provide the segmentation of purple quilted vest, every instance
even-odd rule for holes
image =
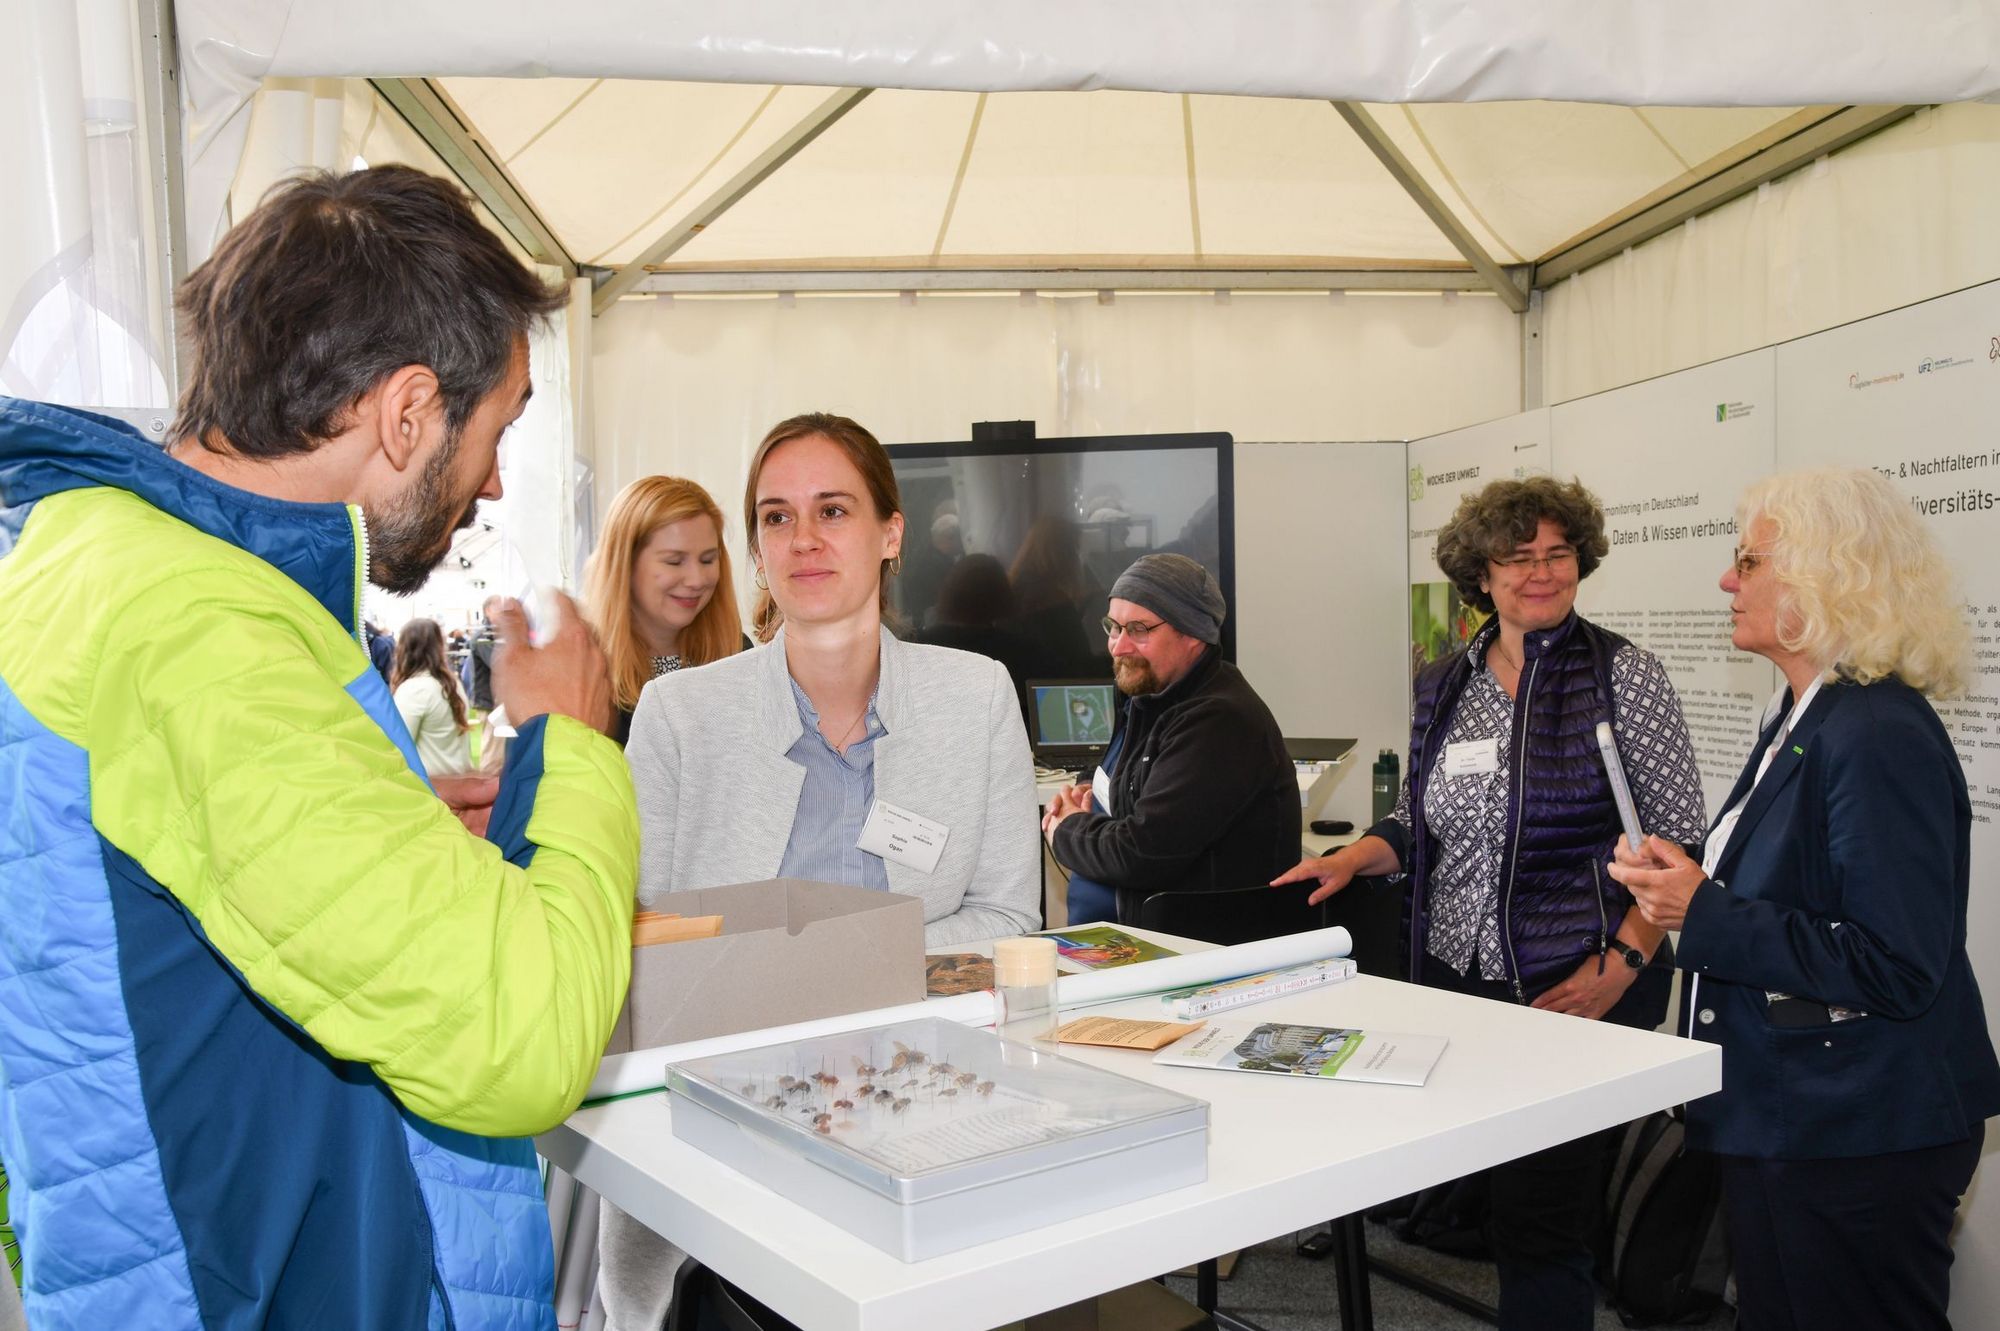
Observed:
[[[1600,954],[1632,902],[1628,893],[1604,872],[1620,825],[1594,737],[1595,724],[1612,719],[1611,660],[1627,640],[1572,613],[1561,626],[1525,637],[1523,671],[1515,699],[1507,826],[1500,871],[1500,926],[1517,1001],[1527,1001],[1566,977],[1588,956]],[[1411,886],[1404,899],[1404,925],[1413,977],[1421,966],[1428,924],[1427,877],[1438,851],[1423,816],[1425,788],[1460,698],[1498,628],[1496,619],[1481,629],[1467,649],[1427,666],[1415,679],[1410,756],[1412,833],[1409,863]]]

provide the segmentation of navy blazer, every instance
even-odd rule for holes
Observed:
[[[1923,695],[1892,677],[1867,686],[1826,682],[1750,797],[1720,864],[1694,893],[1681,934],[1679,964],[1699,980],[1683,998],[1683,1032],[1723,1047],[1723,1091],[1688,1105],[1688,1145],[1727,1154],[1779,1159],[1852,1158],[1965,1141],[2000,1109],[2000,1072],[1965,949],[1971,810],[1961,765],[1941,722]],[[1767,989],[1867,1013],[1865,1017],[1801,1027],[1773,1027],[1768,1018]],[[1778,720],[1765,729],[1723,810],[1741,800],[1792,701],[1788,692]]]

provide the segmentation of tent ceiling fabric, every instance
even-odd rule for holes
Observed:
[[[1173,266],[1463,266],[1463,259],[1325,101],[1126,92],[979,94],[877,91],[673,257],[672,268]],[[443,79],[438,82],[579,262],[614,267],[625,263],[824,98],[819,88],[594,80]],[[1490,254],[1504,263],[1529,262],[1787,120],[1795,108],[1648,109],[1545,103],[1368,107],[1376,122]]]
[[[656,0],[571,0],[557,12],[533,0],[177,0],[182,50],[207,77],[216,56],[262,75],[593,77],[979,91],[1122,89],[1393,102],[1554,100],[1636,105],[1726,106],[1971,100],[2000,93],[2000,28],[1989,5],[1953,0],[1902,0],[1893,10],[1876,0],[1538,0],[1537,4],[1471,5],[1462,0],[1012,0],[874,0],[864,5],[795,0],[663,5]]]
[[[817,0],[736,0],[724,5],[660,5],[657,0],[570,0],[557,15],[534,0],[176,0],[190,260],[198,263],[219,235],[254,96],[266,77],[497,78],[549,80],[515,87],[516,106],[488,110],[488,132],[561,110],[566,79],[1006,93],[1118,90],[1378,103],[1557,102],[1653,107],[1730,107],[1937,103],[2000,96],[2000,21],[1990,4],[1950,0],[1904,0],[1891,12],[1877,0],[1542,0],[1532,5],[1468,5],[1462,0],[937,0],[872,0],[868,5],[830,5]],[[1529,250],[1568,223],[1547,218],[1541,183],[1518,181],[1470,226]],[[1096,220],[1051,201],[1025,229],[1087,235]],[[614,258],[625,233],[572,214],[568,227]],[[1684,113],[1664,113],[1649,122],[1666,142],[1728,137],[1709,128],[1684,136]],[[1357,248],[1396,208],[1360,203]],[[1560,179],[1553,192],[1564,197],[1598,187]],[[1650,149],[1617,167],[1645,171]],[[1204,253],[1236,242],[1202,235]]]

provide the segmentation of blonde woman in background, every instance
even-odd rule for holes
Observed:
[[[1987,1119],[2000,1112],[2000,1071],[1966,949],[1972,806],[1955,744],[1928,699],[1962,694],[1972,677],[1972,641],[1949,569],[1929,530],[1889,481],[1865,469],[1826,469],[1773,476],[1750,487],[1736,510],[1742,542],[1719,584],[1730,597],[1734,648],[1769,658],[1785,678],[1698,862],[1674,843],[1649,836],[1641,853],[1620,845],[1613,868],[1654,928],[1680,931],[1678,965],[1686,971],[1680,1033],[1722,1047],[1723,1090],[1687,1105],[1687,1146],[1719,1155],[1742,1331],[1948,1329],[1953,1218],[1978,1164]]]
[[[640,693],[650,680],[679,669],[701,666],[750,647],[749,639],[743,635],[719,506],[702,486],[683,478],[655,475],[636,480],[619,492],[608,511],[604,533],[585,573],[585,607],[609,662],[616,714],[611,737],[624,744]]]

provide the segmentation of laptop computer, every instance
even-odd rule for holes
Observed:
[[[1034,761],[1038,767],[1064,770],[1087,777],[1100,765],[1113,735],[1116,688],[1110,680],[1096,679],[1026,680],[1029,708],[1030,738]]]

